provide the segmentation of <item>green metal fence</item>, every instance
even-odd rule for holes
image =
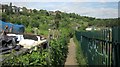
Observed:
[[[120,27],[114,27],[112,30],[112,38],[113,46],[112,44],[113,50],[113,65],[117,66],[115,67],[120,67]]]
[[[89,66],[90,65],[103,65],[111,67],[112,66],[118,66],[120,67],[119,64],[120,66],[120,35],[119,37],[120,31],[120,27],[115,27],[111,29],[109,29],[109,28],[101,30],[102,31],[90,31],[80,32],[76,31],[75,34],[78,41],[80,42],[81,48],[83,52],[85,57],[87,58]]]

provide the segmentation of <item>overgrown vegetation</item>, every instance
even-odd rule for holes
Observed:
[[[51,41],[51,45],[50,43],[51,49],[51,55],[52,55],[50,59],[51,59],[51,63],[53,66],[64,65],[67,55],[68,51],[67,42],[65,38],[59,38],[61,39]]]
[[[10,59],[3,62],[3,65],[14,65],[12,66],[16,65],[23,66],[24,64],[24,66],[28,65],[32,65],[35,66],[33,65],[37,66],[35,65],[46,66],[54,66],[52,67],[60,66],[60,67],[64,65],[67,55],[67,49],[68,51],[67,43],[66,39],[64,37],[60,37],[60,38],[56,40],[56,39],[51,40],[50,43],[50,48],[48,49],[41,49],[43,50],[37,49],[39,50],[34,51],[31,53],[29,53],[21,55],[14,57],[14,56],[10,58]]]
[[[43,51],[39,50],[35,51],[30,54],[28,53],[24,55],[21,55],[17,57],[12,58],[4,63],[5,64],[16,65],[14,64],[25,65],[42,65],[40,66],[46,65],[50,65],[54,66],[59,65],[64,65],[65,59],[66,59],[67,51],[68,47],[67,46],[68,41],[69,43],[69,38],[73,36],[76,29],[79,30],[86,30],[84,29],[90,26],[99,27],[110,27],[120,25],[120,24],[118,24],[119,19],[115,18],[111,19],[97,19],[92,17],[82,16],[79,15],[74,13],[68,13],[57,11],[50,13],[49,11],[45,10],[37,10],[35,9],[30,12],[28,11],[26,7],[23,7],[23,11],[18,13],[14,13],[4,12],[2,14],[2,21],[4,21],[19,24],[23,24],[25,27],[25,32],[28,33],[32,33],[34,27],[37,28],[38,28],[38,33],[39,35],[43,35],[48,36],[48,34],[52,34],[53,36],[53,33],[58,36],[59,34],[59,37],[50,41],[50,52],[49,49],[41,50]],[[81,46],[79,44],[79,40],[78,42],[74,36],[74,40],[77,46],[76,48],[77,50],[76,54],[77,56],[78,63],[81,65],[86,65],[87,63],[87,61],[83,55],[81,48],[80,50]],[[49,33],[48,29],[51,29],[52,31],[53,32]]]
[[[118,21],[120,20],[118,18],[108,19],[97,19],[92,17],[82,16],[79,15],[74,13],[67,13],[58,11],[52,12],[45,10],[35,10],[37,9],[31,10],[31,12],[27,10],[28,9],[24,7],[24,10],[22,12],[16,13],[9,13],[3,12],[2,15],[2,20],[8,22],[14,23],[21,24],[25,25],[26,28],[28,28],[30,29],[25,31],[27,32],[31,32],[33,27],[37,27],[39,30],[40,31],[48,31],[49,28],[53,29],[55,28],[60,30],[62,28],[71,28],[76,29],[77,26],[80,30],[85,30],[85,28],[90,26],[99,27],[110,27],[119,25]],[[39,31],[38,35],[39,34],[47,35],[47,32],[41,33]]]

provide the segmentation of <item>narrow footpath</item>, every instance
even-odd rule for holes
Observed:
[[[69,52],[67,56],[66,62],[65,63],[65,67],[68,67],[68,65],[75,65],[75,67],[79,65],[78,64],[76,58],[76,48],[75,50],[76,46],[74,42],[72,37],[70,40],[70,42],[68,46],[68,52]]]

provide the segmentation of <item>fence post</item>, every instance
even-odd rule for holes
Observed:
[[[120,40],[119,36],[120,32],[120,28],[118,27],[113,27],[112,30],[112,42],[115,42],[111,45],[113,45],[113,65],[116,67],[120,67],[120,52],[119,54],[120,50],[120,44],[117,43],[120,42],[119,38]]]

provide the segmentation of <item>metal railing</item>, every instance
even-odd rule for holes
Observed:
[[[104,29],[100,31],[88,31],[80,32],[76,31],[75,34],[77,39],[80,43],[82,51],[83,51],[84,55],[87,59],[88,61],[88,65],[105,65],[106,67],[110,67],[115,66],[120,67],[120,35],[119,37],[120,31],[120,27],[113,27],[112,29],[106,28],[108,29]]]

